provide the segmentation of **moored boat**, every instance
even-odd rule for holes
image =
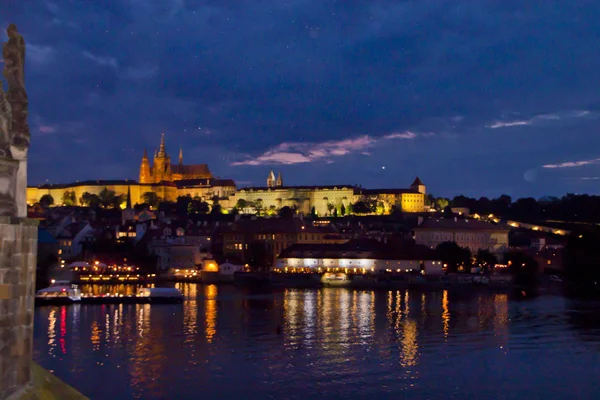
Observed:
[[[35,298],[36,303],[43,304],[69,304],[81,302],[81,292],[76,285],[72,285],[69,281],[53,281],[49,287],[37,291]]]
[[[137,297],[143,302],[154,304],[167,303],[179,303],[183,302],[183,295],[179,289],[173,288],[140,288],[137,293]]]

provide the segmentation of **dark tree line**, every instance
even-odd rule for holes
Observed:
[[[460,195],[452,199],[436,198],[430,195],[428,199],[429,204],[441,210],[447,208],[464,207],[469,209],[471,214],[487,215],[493,214],[502,218],[536,222],[542,220],[551,220],[581,222],[600,222],[600,196],[568,194],[562,197],[544,197],[537,200],[531,197],[521,198],[514,201],[510,196],[505,195],[492,199],[485,197],[477,199]]]

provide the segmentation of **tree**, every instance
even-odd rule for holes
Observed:
[[[111,206],[114,208],[119,208],[126,203],[126,195],[118,195],[114,196]]]
[[[54,200],[52,196],[50,194],[46,194],[42,196],[41,197],[39,202],[41,207],[46,208],[47,208],[53,205],[54,204]]]
[[[188,214],[205,214],[209,213],[210,209],[210,208],[209,204],[200,200],[194,199],[189,203],[188,208]]]
[[[435,205],[437,210],[443,211],[449,205],[450,201],[446,198],[444,198],[440,197],[435,200]]]
[[[537,284],[538,263],[531,257],[524,253],[516,251],[505,253],[505,261],[508,266],[508,271],[513,277],[515,284],[521,287],[531,287]]]
[[[113,206],[114,206],[116,195],[114,191],[110,190],[106,187],[98,194],[100,204],[103,208],[107,208]]]
[[[310,213],[311,217],[315,218],[316,216],[317,218],[317,215],[315,207],[313,207],[315,206],[311,207],[311,211]]]
[[[334,204],[330,203],[327,203],[327,210],[329,215],[331,215],[333,210],[335,209],[335,208]]]
[[[346,214],[346,208],[343,203],[340,208],[340,214],[341,216],[345,216]]]
[[[99,206],[99,199],[97,195],[90,194],[89,192],[84,192],[80,198],[79,201],[82,206],[95,207]],[[94,202],[93,206],[92,202]]]
[[[176,203],[177,207],[177,211],[179,215],[182,215],[187,213],[189,204],[192,200],[191,195],[188,195],[184,196],[179,196],[177,199]]]
[[[334,208],[333,213],[333,217],[337,218],[338,217],[338,213],[337,208]]]
[[[498,263],[497,257],[489,251],[484,249],[480,249],[477,253],[476,258],[475,265],[481,267],[483,270],[488,271],[492,269],[494,265]]]
[[[352,211],[357,214],[367,214],[371,213],[371,210],[368,204],[362,201],[358,201],[352,205]]]
[[[239,210],[243,212],[246,207],[247,209],[247,201],[244,199],[238,199],[238,200],[235,207]]]
[[[596,230],[581,232],[575,232],[569,236],[565,249],[564,256],[564,266],[565,276],[568,281],[582,286],[595,287],[595,291],[600,290],[600,267],[600,245],[600,230]]]
[[[254,241],[249,244],[247,250],[245,250],[245,259],[248,263],[252,271],[268,270],[270,268],[266,246],[266,243],[263,241]]]
[[[72,206],[76,205],[76,196],[74,191],[66,191],[63,193],[62,200],[62,204],[65,206]]]
[[[506,195],[502,195],[497,198],[492,200],[492,213],[501,217],[507,218],[510,211],[510,207],[512,200],[510,196]]]
[[[398,217],[402,215],[402,207],[400,202],[399,202],[396,204],[391,206],[390,209],[390,215],[396,217]]]
[[[261,199],[257,199],[254,203],[254,207],[256,211],[256,213],[259,217],[261,215],[264,209],[263,206],[263,200]]]
[[[436,252],[446,266],[448,272],[457,272],[461,270],[469,270],[471,261],[471,251],[467,248],[461,248],[456,242],[442,242],[436,248]]]
[[[145,192],[142,197],[145,203],[150,205],[153,208],[157,208],[160,202],[159,198],[155,192]]]
[[[211,210],[211,214],[222,214],[223,212],[222,208],[220,204],[216,203],[217,204],[214,204]]]
[[[283,206],[279,211],[279,217],[282,218],[287,218],[285,219],[293,218],[294,214],[294,210],[291,207],[287,206]]]

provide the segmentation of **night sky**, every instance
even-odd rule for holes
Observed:
[[[151,155],[164,131],[168,150],[174,163],[181,145],[186,163],[207,163],[215,176],[235,179],[239,186],[263,185],[270,168],[281,171],[286,185],[315,184],[360,184],[369,188],[407,187],[418,174],[434,195],[498,196],[504,192],[515,197],[600,192],[600,1],[505,0],[449,1],[307,0],[139,0],[83,1],[3,0],[0,5],[0,22],[3,28],[14,21],[27,42],[27,88],[29,93],[32,146],[30,152],[30,184],[61,183],[91,179],[138,179],[139,164],[145,146]]]

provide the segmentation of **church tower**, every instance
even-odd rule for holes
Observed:
[[[279,172],[277,177],[276,184],[277,187],[281,187],[283,186],[283,182],[281,174],[281,172]]]
[[[419,177],[416,177],[415,181],[413,183],[410,188],[415,191],[424,195],[426,194],[426,187],[420,179]]]
[[[273,170],[271,170],[268,176],[267,181],[267,187],[275,187],[276,185],[276,178]]]
[[[152,183],[152,178],[151,174],[150,165],[146,149],[144,151],[140,168],[139,183],[147,184],[148,183]]]
[[[170,159],[168,155],[167,155],[164,137],[164,132],[161,137],[161,140],[158,152],[156,153],[154,158],[153,167],[154,183],[158,183],[165,180],[171,180],[171,168]]]
[[[183,156],[182,147],[180,147],[179,157],[178,160],[178,164],[179,166],[183,165]]]

